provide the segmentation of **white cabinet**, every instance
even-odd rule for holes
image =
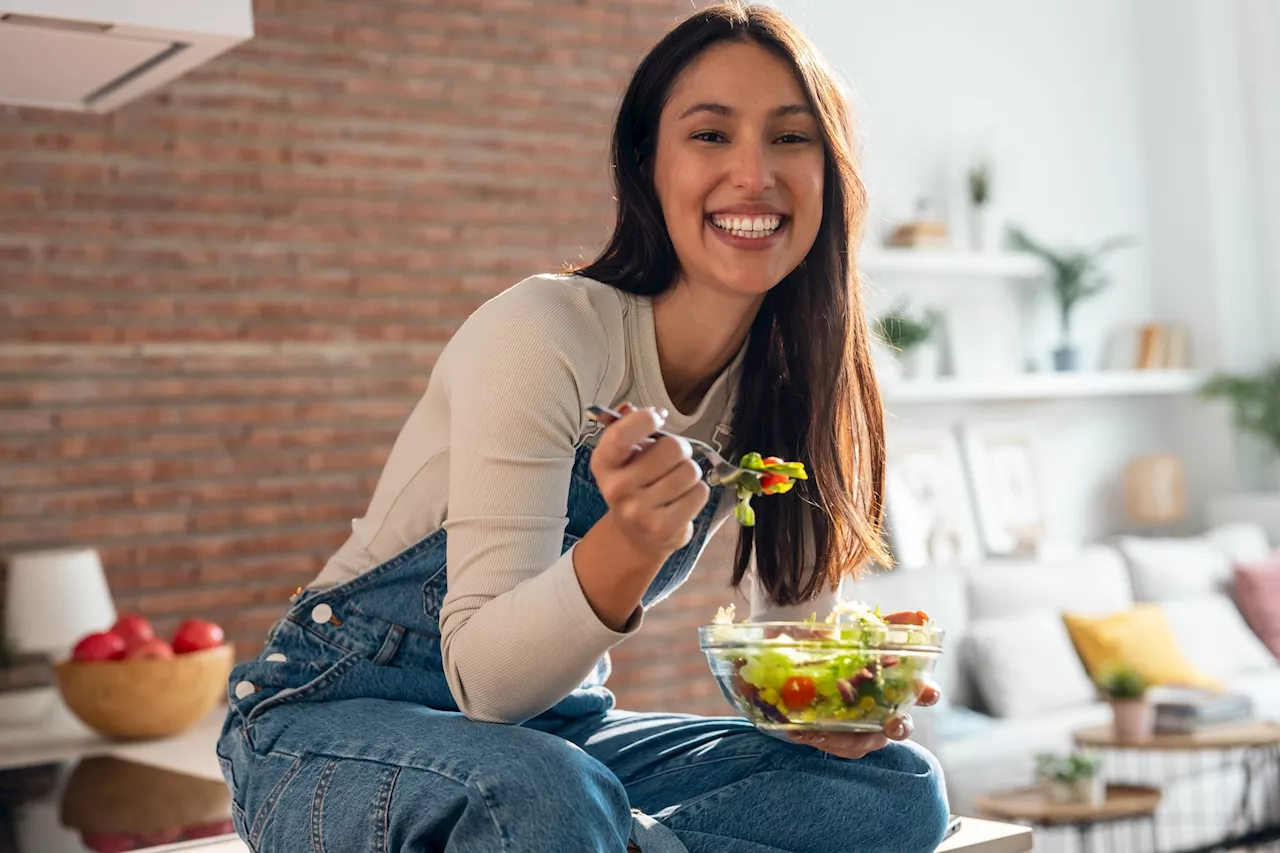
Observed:
[[[157,88],[253,36],[252,0],[201,0],[192,3],[169,0],[0,0],[0,103],[97,113],[108,112]]]

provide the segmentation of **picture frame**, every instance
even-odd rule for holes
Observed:
[[[981,547],[957,437],[953,431],[944,429],[890,430],[887,439],[885,505],[889,541],[897,566],[904,569],[971,564],[981,557]]]
[[[999,556],[1033,556],[1039,553],[1045,533],[1044,502],[1036,456],[1036,438],[1031,426],[1022,422],[970,422],[962,426],[964,448],[984,545],[988,554]]]

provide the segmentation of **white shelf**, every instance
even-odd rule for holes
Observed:
[[[905,275],[939,277],[974,277],[1032,279],[1046,276],[1046,267],[1040,259],[1028,253],[1004,252],[986,252],[982,253],[944,250],[925,250],[869,248],[857,255],[860,268],[869,275]]]
[[[915,405],[974,402],[1020,401],[1108,397],[1174,395],[1194,393],[1204,381],[1206,375],[1194,370],[1153,370],[1149,371],[1113,371],[1029,374],[981,379],[945,379],[915,382],[908,380],[899,380],[882,385],[883,396],[887,405]]]

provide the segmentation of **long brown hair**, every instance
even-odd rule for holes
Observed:
[[[800,265],[768,292],[751,327],[732,424],[731,451],[736,455],[752,450],[806,462],[811,479],[799,482],[789,498],[754,501],[757,525],[741,528],[732,583],[739,586],[753,557],[762,587],[772,601],[783,606],[809,600],[872,561],[891,563],[881,536],[884,478],[884,424],[882,404],[870,357],[869,339],[853,252],[867,209],[866,193],[855,162],[847,97],[815,47],[783,15],[768,7],[723,2],[696,13],[668,33],[641,61],[621,102],[611,151],[617,195],[617,218],[611,240],[596,260],[576,272],[634,294],[652,296],[665,292],[677,280],[679,261],[667,232],[651,174],[660,115],[681,72],[706,49],[718,43],[752,41],[789,63],[809,100],[825,139],[824,208],[816,241]],[[810,527],[812,547],[806,546],[806,527]]]

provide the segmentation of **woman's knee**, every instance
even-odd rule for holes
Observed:
[[[897,825],[890,830],[901,840],[897,850],[908,853],[933,851],[943,838],[949,817],[949,807],[943,771],[936,757],[925,748],[911,741],[892,743],[861,760],[880,770],[878,774],[883,785],[882,813]]]

